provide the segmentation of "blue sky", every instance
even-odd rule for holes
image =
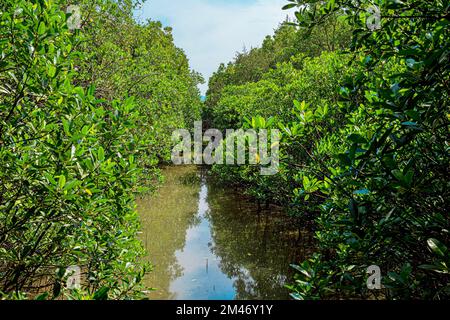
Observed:
[[[186,52],[190,62],[191,68],[199,72],[205,77],[206,83],[200,87],[202,94],[206,92],[208,79],[221,63],[226,63],[234,58],[236,51],[241,51],[244,47],[249,48],[259,46],[267,34],[272,34],[279,23],[285,19],[288,12],[280,10],[287,0],[148,0],[136,14],[137,19],[146,19],[159,20],[166,26],[172,26],[175,44]]]

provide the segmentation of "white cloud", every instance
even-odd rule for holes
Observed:
[[[241,51],[244,47],[249,48],[259,46],[267,35],[273,34],[274,29],[285,19],[287,12],[280,9],[288,0],[159,0],[148,0],[144,5],[141,11],[136,14],[137,18],[144,19],[161,20],[163,24],[173,27],[174,43],[185,51],[190,61],[191,68],[203,74],[206,80],[216,71],[220,63],[226,63],[234,58],[236,52]],[[200,86],[203,95],[207,88],[207,84]]]

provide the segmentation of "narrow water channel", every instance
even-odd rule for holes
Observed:
[[[147,258],[154,266],[154,270],[146,277],[146,285],[156,289],[149,294],[151,299],[186,299],[191,300],[204,299],[208,300],[257,299],[288,299],[288,291],[285,287],[286,283],[292,281],[292,271],[289,264],[303,259],[308,247],[291,219],[274,207],[259,211],[256,205],[235,191],[218,186],[200,170],[193,166],[177,166],[164,169],[165,182],[156,195],[138,200],[138,209],[142,223],[142,239],[149,254]]]

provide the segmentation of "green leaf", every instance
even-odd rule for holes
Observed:
[[[366,189],[363,189],[355,191],[352,193],[355,195],[366,195],[370,194],[370,190]]]
[[[347,139],[355,143],[367,143],[367,140],[365,138],[358,134],[352,134],[348,136]]]
[[[427,240],[427,243],[430,249],[436,254],[442,257],[445,257],[447,252],[447,247],[439,241],[437,239],[431,238]]]
[[[35,299],[36,300],[43,301],[41,300],[46,300],[49,295],[49,293],[48,292],[44,292],[44,293],[38,295]]]
[[[65,135],[71,136],[70,129],[70,125],[68,120],[66,119],[64,119],[62,120],[64,131],[67,134]]]
[[[403,181],[404,177],[403,173],[401,173],[403,172],[397,169],[396,169],[392,171],[392,173],[396,179],[400,180],[398,181]]]
[[[417,126],[417,123],[415,122],[408,121],[406,122],[402,122],[402,125],[409,126]]]
[[[447,270],[444,266],[438,265],[422,264],[424,265],[419,265],[419,268],[425,270],[429,270],[434,271],[440,273],[448,273],[448,267]]]
[[[96,300],[107,300],[108,298],[108,296],[109,288],[105,287],[102,287],[94,293],[93,299]]]
[[[81,131],[83,135],[87,135],[90,129],[90,127],[86,125],[84,126],[83,127]]]
[[[63,189],[66,183],[66,177],[64,175],[60,175],[59,177],[59,181],[58,184],[60,189]]]
[[[39,24],[38,30],[38,34],[41,35],[43,35],[46,31],[46,27],[44,22],[42,20]]]
[[[423,131],[423,130],[416,122],[406,121],[407,122],[402,122],[402,125],[408,127],[410,129],[419,131]]]
[[[420,119],[420,113],[418,111],[414,110],[408,110],[404,113],[406,114],[413,119],[417,121],[418,120]],[[413,123],[412,121],[411,123]]]
[[[298,6],[297,5],[296,3],[290,3],[292,4],[288,4],[282,7],[282,10],[287,10]]]
[[[299,265],[291,264],[291,267],[298,271],[304,275],[309,278],[311,278],[311,275],[307,270],[300,266]]]
[[[69,191],[75,187],[76,186],[80,184],[80,181],[76,180],[73,180],[69,182],[65,185],[64,190]]]
[[[100,161],[104,161],[105,157],[105,153],[103,147],[100,146],[98,150],[98,160]]]
[[[410,170],[405,174],[404,179],[405,183],[409,186],[411,186],[413,179],[414,172],[411,170]]]
[[[304,300],[303,296],[298,293],[291,293],[290,296],[295,300]]]
[[[303,175],[303,182],[302,180],[303,184],[303,186],[306,190],[307,186],[308,188],[310,184],[310,179],[305,175],[304,177]]]
[[[56,67],[54,65],[50,64],[47,69],[47,73],[50,78],[54,78],[56,74]]]

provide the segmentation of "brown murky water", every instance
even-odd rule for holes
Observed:
[[[258,212],[256,205],[235,192],[217,186],[206,176],[205,172],[193,166],[177,166],[164,169],[165,182],[156,195],[138,200],[138,210],[141,217],[143,230],[142,239],[149,254],[148,259],[154,266],[154,270],[146,278],[146,285],[158,289],[150,294],[151,299],[230,300],[235,299],[289,299],[288,291],[285,287],[286,283],[292,281],[292,271],[288,264],[302,260],[308,248],[293,221],[274,207]]]

